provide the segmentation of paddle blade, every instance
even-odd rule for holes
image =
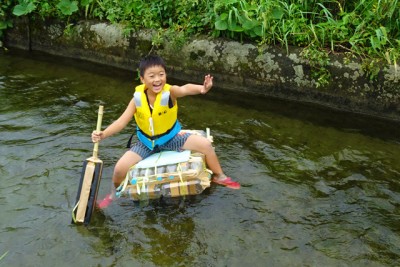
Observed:
[[[72,212],[72,223],[84,223],[85,225],[89,224],[92,214],[96,204],[96,200],[101,179],[102,172],[103,166],[103,162],[99,160],[92,161],[91,159],[87,159],[83,164],[82,172],[78,189],[75,206]]]

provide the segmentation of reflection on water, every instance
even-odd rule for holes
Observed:
[[[66,266],[240,266],[247,264],[259,266],[395,266],[400,264],[400,236],[398,223],[400,219],[400,157],[398,124],[287,103],[224,92],[215,87],[210,95],[189,97],[180,100],[180,117],[184,127],[202,129],[210,127],[221,162],[227,172],[243,184],[242,190],[232,190],[214,185],[199,196],[146,203],[134,203],[127,199],[115,203],[107,210],[96,213],[89,228],[70,225],[72,204],[75,197],[83,161],[91,155],[90,133],[95,126],[99,104],[106,106],[102,125],[108,125],[123,111],[132,94],[135,82],[133,74],[86,63],[39,55],[14,52],[0,56],[0,173],[1,177],[0,192],[0,256],[9,251],[0,263],[6,266],[52,266],[56,263]],[[101,143],[99,156],[105,163],[100,193],[104,195],[109,189],[113,165],[123,152],[132,127]]]

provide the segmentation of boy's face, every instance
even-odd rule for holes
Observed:
[[[152,66],[146,69],[143,76],[140,77],[141,82],[146,86],[144,87],[148,89],[152,92],[156,94],[160,92],[163,88],[166,82],[166,74],[165,69],[161,66],[155,65],[157,66]]]

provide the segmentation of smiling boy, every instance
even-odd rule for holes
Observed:
[[[137,126],[137,134],[139,141],[134,144],[118,161],[115,166],[112,180],[115,187],[118,187],[125,177],[130,167],[154,153],[166,150],[178,151],[187,150],[193,150],[204,154],[208,168],[213,172],[213,182],[224,185],[230,188],[236,189],[240,189],[240,184],[233,181],[223,173],[218,158],[210,141],[206,138],[202,136],[188,133],[182,133],[180,124],[177,117],[178,111],[177,99],[189,95],[205,94],[210,90],[213,84],[213,77],[209,74],[205,76],[203,85],[193,84],[186,84],[182,86],[172,85],[167,84],[166,66],[162,58],[158,56],[150,55],[141,60],[139,66],[141,84],[135,88],[134,96],[121,116],[103,131],[97,132],[93,130],[92,137],[92,142],[98,142],[109,137],[125,128],[134,116]],[[99,203],[99,206],[107,206],[113,197],[109,196]]]

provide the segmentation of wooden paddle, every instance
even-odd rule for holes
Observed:
[[[80,182],[76,199],[76,203],[74,208],[72,212],[72,218],[74,223],[84,223],[85,225],[89,224],[95,205],[99,186],[101,178],[103,166],[103,162],[98,157],[98,150],[99,144],[97,141],[94,145],[93,153],[93,157],[87,158],[83,163],[83,167]],[[103,106],[99,105],[98,116],[96,131],[100,131],[102,122],[103,110]]]

